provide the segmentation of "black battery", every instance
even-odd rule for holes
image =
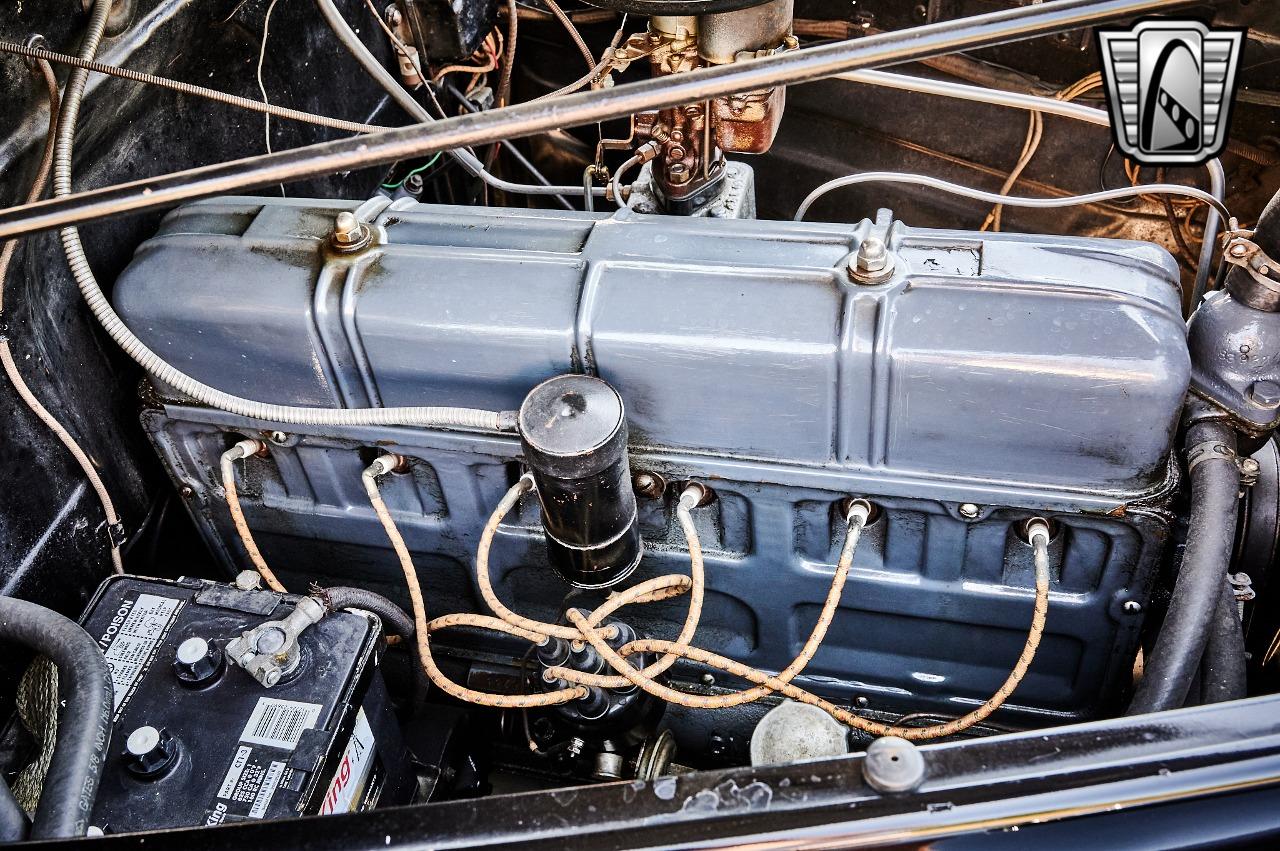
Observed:
[[[198,580],[172,581],[119,576],[107,580],[97,591],[81,622],[98,642],[110,666],[115,694],[112,742],[91,823],[107,833],[347,812],[409,802],[416,783],[379,667],[381,627],[377,617],[361,612],[335,611],[299,634],[297,665],[269,689],[226,657],[227,644],[246,631],[287,616],[302,598]]]

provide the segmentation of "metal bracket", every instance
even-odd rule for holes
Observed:
[[[1223,255],[1225,262],[1240,268],[1248,274],[1250,282],[1241,283],[1228,281],[1228,289],[1232,296],[1250,307],[1271,312],[1280,311],[1280,263],[1268,256],[1262,248],[1252,241],[1253,231],[1237,230],[1228,233]]]
[[[1242,602],[1246,602],[1251,601],[1256,598],[1256,593],[1252,588],[1251,578],[1245,572],[1238,572],[1227,576],[1237,601]]]
[[[1256,599],[1256,593],[1253,589],[1250,576],[1242,571],[1232,574],[1228,574],[1228,581],[1232,589],[1237,605],[1237,613],[1242,623],[1244,619],[1244,604]]]

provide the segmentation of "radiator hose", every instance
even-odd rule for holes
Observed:
[[[1167,613],[1126,714],[1132,715],[1162,711],[1182,707],[1204,656],[1226,581],[1234,544],[1240,475],[1236,462],[1236,434],[1229,424],[1219,420],[1193,421],[1186,430],[1191,498],[1191,512],[1187,541]]]
[[[1243,630],[1238,606],[1232,586],[1224,579],[1208,636],[1200,671],[1200,692],[1197,703],[1208,704],[1244,698],[1247,693],[1247,671]]]
[[[77,623],[49,609],[12,597],[0,597],[0,641],[20,645],[48,657],[57,668],[60,710],[57,726],[57,740],[30,831],[30,839],[47,839],[85,836],[108,751],[112,726],[113,692],[110,670],[95,641]]]

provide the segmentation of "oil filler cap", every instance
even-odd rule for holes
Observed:
[[[156,779],[167,773],[176,762],[180,749],[178,741],[164,729],[147,725],[135,729],[129,736],[126,742],[125,754],[126,766],[131,773],[142,779]]]

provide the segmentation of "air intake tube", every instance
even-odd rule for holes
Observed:
[[[614,388],[601,379],[583,375],[562,375],[540,384],[529,393],[521,407],[518,421],[526,461],[537,490],[551,566],[568,582],[583,589],[607,587],[626,578],[639,563],[643,551],[637,524],[637,504],[632,488],[627,453],[627,427],[622,399]]]

